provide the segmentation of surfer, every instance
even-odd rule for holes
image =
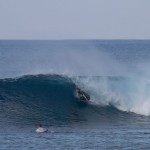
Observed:
[[[82,91],[81,90],[80,88],[76,87],[76,92],[78,95],[80,100],[89,101],[90,100],[90,96],[86,93]]]
[[[36,130],[37,133],[41,133],[49,131],[45,128],[43,128],[41,124],[39,124],[37,129]]]

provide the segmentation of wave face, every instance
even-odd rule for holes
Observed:
[[[62,76],[54,75],[39,75],[35,76],[26,76],[18,78],[12,79],[4,79],[0,80],[0,103],[1,103],[0,107],[1,115],[3,115],[8,118],[13,119],[26,120],[48,120],[57,120],[66,119],[72,116],[75,108],[74,106],[73,95],[74,88],[75,86],[71,80]]]
[[[51,122],[51,124],[55,124],[59,123],[64,124],[76,122],[82,122],[86,121],[91,122],[105,122],[109,120],[118,121],[124,119],[130,120],[132,115],[122,111],[134,112],[140,114],[149,115],[149,105],[147,105],[148,101],[139,100],[141,97],[138,98],[139,94],[144,94],[138,91],[134,81],[131,85],[131,79],[126,78],[122,77],[84,77],[75,77],[69,78],[65,76],[55,75],[30,75],[17,78],[1,79],[0,82],[0,114],[1,120],[3,117],[3,122],[20,122],[30,124],[28,123],[32,123],[45,122],[43,123]],[[74,95],[74,90],[76,86],[78,86],[91,95],[91,99],[89,104],[83,106],[78,103]]]

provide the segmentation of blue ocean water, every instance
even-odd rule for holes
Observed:
[[[78,149],[87,149],[91,150],[100,149],[149,149],[150,127],[150,78],[149,74],[150,40],[71,40],[49,41],[1,40],[0,43],[0,129],[0,149],[14,149],[18,150],[23,149]],[[91,97],[90,102],[86,105],[79,105],[74,95],[74,91],[76,86],[80,87],[84,91],[88,93]],[[48,132],[40,134],[35,132],[36,128],[39,123],[48,128]]]

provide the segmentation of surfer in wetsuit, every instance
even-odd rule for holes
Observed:
[[[85,92],[81,91],[81,89],[77,87],[76,86],[76,91],[78,94],[81,100],[88,101],[90,100],[89,94],[88,96]]]

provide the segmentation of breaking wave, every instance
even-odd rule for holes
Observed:
[[[133,115],[131,112],[138,114],[149,116],[150,112],[150,106],[149,81],[122,77],[106,77],[94,76],[88,77],[84,76],[76,77],[70,77],[58,75],[27,75],[16,78],[9,78],[0,80],[0,115],[1,119],[9,121],[22,122],[40,122],[44,121],[51,122],[51,124],[60,123],[80,122],[89,121],[89,122],[98,121],[102,122],[103,121],[109,120],[109,118],[113,118],[113,120],[118,120],[118,118],[126,118],[125,115]],[[74,95],[74,90],[76,86],[78,86],[90,95],[91,99],[88,105],[82,106],[78,105],[77,101]]]

